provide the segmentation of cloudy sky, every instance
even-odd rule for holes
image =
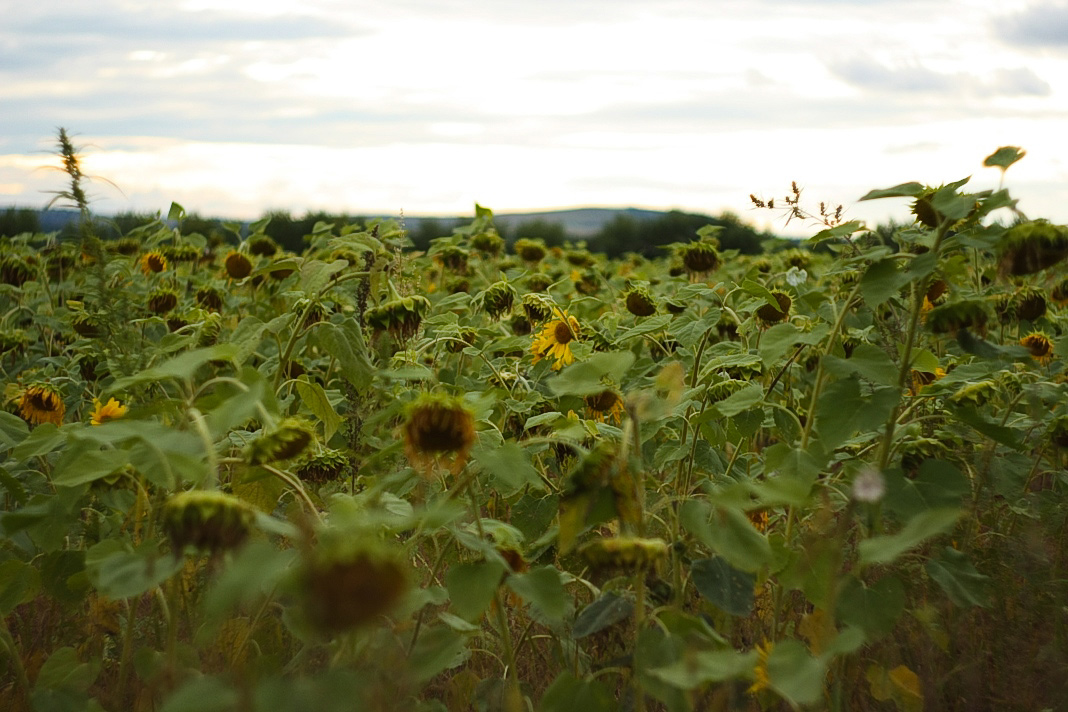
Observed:
[[[578,206],[631,206],[739,213],[756,224],[784,230],[773,214],[752,210],[748,196],[781,197],[798,180],[810,205],[844,203],[849,217],[873,221],[906,215],[904,202],[855,203],[868,190],[913,180],[935,185],[971,175],[974,189],[996,188],[999,172],[980,163],[1000,145],[1019,145],[1029,153],[1005,178],[1026,214],[1068,223],[1068,2],[964,0],[354,0],[92,0],[0,0],[0,205],[40,206],[63,177],[47,168],[56,127],[65,126],[86,146],[85,171],[108,178],[92,187],[98,213],[163,210],[174,200],[204,215],[249,218],[271,209],[405,215],[471,215],[476,201],[501,213]],[[785,232],[812,231],[794,223]]]

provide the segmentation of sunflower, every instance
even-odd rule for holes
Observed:
[[[603,422],[610,420],[618,424],[621,420],[624,409],[623,397],[614,389],[605,390],[585,397],[585,402],[588,410],[596,420]]]
[[[754,683],[746,690],[750,694],[756,694],[769,687],[770,683],[768,671],[768,658],[775,644],[770,641],[766,641],[757,646],[758,661],[753,671]]]
[[[140,261],[141,268],[144,274],[158,273],[166,270],[168,265],[167,259],[159,250],[154,250],[144,254]]]
[[[1041,332],[1033,332],[1020,339],[1020,345],[1028,349],[1033,358],[1043,365],[1047,365],[1052,361],[1054,348],[1052,343],[1048,336]]]
[[[532,340],[532,352],[534,356],[534,363],[548,357],[553,360],[552,369],[558,370],[574,362],[574,356],[571,350],[571,343],[580,336],[579,321],[562,310],[557,309],[557,315],[543,327],[541,333]]]
[[[411,464],[429,474],[432,463],[440,462],[457,474],[465,463],[476,438],[473,415],[460,399],[440,394],[424,394],[418,398],[407,408],[403,434],[406,454]]]
[[[32,424],[52,423],[57,426],[62,425],[65,412],[65,406],[58,392],[51,385],[36,384],[28,387],[24,390],[19,399],[18,407],[21,417]]]
[[[91,425],[99,425],[109,420],[114,420],[122,417],[126,414],[128,407],[119,403],[115,398],[110,398],[106,404],[102,404],[99,399],[94,399],[94,408],[91,414]]]
[[[226,274],[233,279],[242,279],[248,276],[252,270],[252,264],[247,256],[235,250],[231,250],[224,259],[224,266]]]

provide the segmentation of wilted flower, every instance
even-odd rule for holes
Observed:
[[[618,424],[624,411],[624,402],[620,393],[614,389],[609,388],[600,392],[585,397],[585,403],[594,418],[602,422],[610,420]]]
[[[16,256],[9,256],[0,261],[0,282],[16,287],[20,287],[26,282],[34,278],[35,274],[34,268],[23,259]]]
[[[761,322],[767,325],[774,324],[783,321],[788,317],[792,304],[792,300],[790,296],[781,290],[772,290],[771,293],[777,304],[766,303],[756,309],[756,315]]]
[[[248,276],[252,270],[252,264],[247,256],[235,250],[231,250],[224,259],[224,267],[227,275],[233,279],[242,279]]]
[[[441,462],[455,473],[463,467],[476,438],[473,413],[458,398],[439,394],[423,394],[406,408],[406,416],[403,432],[406,453],[411,464],[429,474],[432,463]]]
[[[349,460],[342,451],[326,448],[321,452],[310,457],[296,468],[295,472],[301,480],[318,484],[334,480],[341,476],[349,465]]]
[[[222,308],[223,302],[223,295],[221,291],[211,286],[203,286],[196,291],[195,296],[196,303],[205,309],[213,311],[218,311]]]
[[[1043,332],[1033,332],[1020,339],[1020,345],[1026,347],[1033,358],[1041,364],[1046,365],[1052,361],[1054,348],[1053,344],[1049,337]]]
[[[498,319],[512,308],[516,295],[515,289],[506,281],[498,281],[488,286],[481,294],[481,301],[482,307],[491,318]]]
[[[178,303],[178,294],[173,289],[165,288],[160,288],[150,293],[147,300],[147,308],[152,312],[156,314],[164,314],[174,309]]]
[[[1062,226],[1053,225],[1043,219],[1018,224],[1009,229],[1002,240],[998,265],[998,274],[1003,277],[1028,275],[1052,266],[1068,256],[1068,229]]]
[[[753,671],[754,683],[746,690],[750,694],[756,694],[770,687],[770,679],[768,669],[768,659],[770,654],[774,647],[774,642],[770,641],[765,641],[756,647],[758,657],[758,661]]]
[[[612,538],[596,538],[583,545],[578,552],[593,568],[621,569],[633,571],[640,571],[666,558],[668,554],[668,547],[665,541],[658,538],[614,537]]]
[[[1021,319],[1033,322],[1046,314],[1047,310],[1047,302],[1043,290],[1033,287],[1022,287],[1012,296],[1016,315]]]
[[[490,256],[495,256],[499,254],[504,246],[505,242],[496,231],[491,230],[484,232],[478,233],[471,238],[471,247],[482,254]]]
[[[792,265],[785,275],[785,281],[791,286],[795,288],[805,283],[808,279],[808,274],[805,269],[801,269]]]
[[[649,290],[644,287],[633,287],[624,295],[624,299],[627,310],[636,317],[646,317],[655,314],[657,310],[657,304]]]
[[[58,391],[50,385],[44,384],[35,384],[27,387],[20,396],[18,406],[20,416],[31,424],[52,423],[57,426],[62,425],[65,412],[65,406]]]
[[[236,497],[219,491],[189,490],[174,495],[165,503],[162,513],[162,526],[171,541],[175,555],[180,557],[187,546],[211,553],[233,549],[241,545],[250,533],[256,512],[251,506]]]
[[[536,263],[541,261],[547,254],[546,247],[542,241],[523,238],[516,241],[514,246],[515,252],[520,258],[529,263]]]
[[[401,341],[405,341],[413,336],[418,330],[426,313],[430,310],[431,305],[428,299],[420,295],[413,295],[406,297],[399,297],[378,306],[368,309],[365,314],[366,323],[378,333],[385,331]]]
[[[146,253],[141,257],[140,264],[142,272],[147,275],[153,273],[159,273],[165,271],[168,266],[168,260],[160,250],[154,250]]]
[[[695,241],[679,248],[678,253],[687,272],[692,275],[705,275],[715,270],[720,264],[720,258],[715,246],[711,242],[703,241]]]
[[[266,235],[260,235],[250,239],[248,245],[248,250],[250,254],[258,256],[269,257],[273,256],[278,252],[279,248],[278,244],[270,237]]]
[[[246,459],[249,464],[256,465],[291,459],[301,454],[315,439],[314,430],[310,425],[302,420],[294,418],[287,418],[270,431],[265,433],[250,443],[246,449]]]
[[[945,304],[934,308],[927,316],[927,325],[935,334],[953,333],[963,329],[969,329],[978,333],[984,333],[989,316],[985,304],[980,300],[963,300]]]

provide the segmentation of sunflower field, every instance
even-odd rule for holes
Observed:
[[[70,187],[58,194],[83,211],[78,240],[23,233],[0,244],[0,359],[5,379],[0,441],[0,709],[144,711],[522,710],[1061,710],[1068,695],[1068,400],[1064,354],[1068,353],[1068,228],[1022,215],[1007,190],[967,192],[967,179],[938,187],[908,182],[863,197],[907,199],[914,220],[891,231],[871,230],[821,206],[809,241],[754,257],[720,249],[712,226],[657,258],[608,259],[573,243],[566,250],[523,239],[507,251],[489,210],[415,253],[400,222],[315,226],[301,255],[281,250],[257,223],[225,240],[180,231],[183,208],[114,240],[97,237],[74,150],[60,138]],[[808,219],[797,186],[779,204],[754,198],[757,207]],[[1024,153],[1006,146],[985,160],[1002,174]]]

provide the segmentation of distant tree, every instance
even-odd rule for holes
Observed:
[[[699,229],[707,225],[716,225],[724,228],[717,236],[722,249],[736,249],[745,254],[758,254],[763,251],[762,242],[772,236],[766,233],[760,233],[731,213],[726,213],[720,218],[674,210],[650,219],[638,219],[628,214],[620,214],[604,226],[598,234],[591,239],[591,249],[616,256],[629,252],[634,252],[649,257],[663,255],[665,245],[694,240]]]
[[[444,220],[432,217],[426,218],[410,218],[405,223],[409,225],[408,230],[408,236],[417,251],[425,251],[429,249],[431,241],[437,238],[449,236],[452,232],[453,228],[458,226],[458,220]]]
[[[543,218],[535,218],[517,224],[508,239],[509,244],[513,244],[517,239],[541,239],[548,247],[561,246],[567,242],[566,230],[562,223],[547,220]]]
[[[36,209],[10,207],[0,215],[0,236],[5,237],[15,236],[24,233],[33,233],[40,232],[40,224]]]
[[[111,218],[103,222],[104,230],[103,237],[109,237],[113,238],[125,236],[132,230],[155,221],[159,218],[156,214],[146,213],[140,213],[132,211],[127,211],[118,214]]]
[[[182,221],[179,229],[183,235],[201,234],[208,239],[209,244],[220,245],[228,242],[234,244],[237,238],[231,231],[224,228],[221,220],[203,217],[197,213],[188,213]]]

